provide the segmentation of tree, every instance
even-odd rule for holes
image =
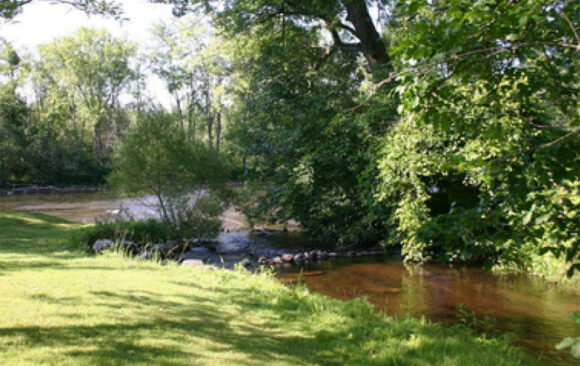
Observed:
[[[396,113],[395,104],[390,100],[373,99],[374,113],[343,115],[342,110],[355,104],[360,93],[358,87],[364,87],[368,75],[365,61],[360,59],[356,53],[338,52],[321,64],[319,51],[303,45],[319,43],[321,35],[317,30],[290,23],[286,24],[283,36],[279,22],[266,22],[256,25],[246,33],[231,39],[228,48],[233,54],[233,66],[232,87],[236,91],[235,113],[231,118],[236,122],[229,137],[238,144],[240,154],[246,157],[248,177],[251,181],[251,197],[245,210],[251,218],[266,217],[276,220],[296,219],[306,228],[313,239],[333,242],[343,245],[376,243],[384,235],[381,219],[383,208],[374,204],[374,182],[377,172],[373,157],[382,132]]]
[[[67,114],[72,127],[91,137],[95,153],[99,155],[107,154],[117,144],[121,132],[126,126],[127,121],[121,110],[120,96],[123,91],[135,77],[130,63],[136,52],[136,45],[114,37],[104,30],[82,28],[76,34],[39,47],[40,60],[36,68],[35,82],[41,103],[48,107],[44,112],[49,114],[54,106],[60,106],[62,112]]]
[[[225,173],[217,156],[210,151],[205,145],[196,140],[189,139],[187,135],[175,122],[171,115],[164,112],[153,112],[144,116],[125,138],[117,153],[116,168],[110,179],[112,185],[124,194],[137,197],[152,195],[156,198],[157,206],[163,220],[175,230],[187,231],[188,225],[200,215],[208,215],[208,218],[214,219],[220,215],[223,209],[221,202],[217,198],[222,191],[221,185],[225,180]],[[216,191],[218,196],[209,194]]]
[[[580,178],[578,84],[578,53],[580,46],[577,30],[579,8],[576,2],[524,1],[440,1],[431,3],[416,1],[401,3],[397,9],[398,31],[391,53],[398,66],[385,81],[396,79],[401,85],[396,89],[401,98],[401,120],[387,137],[380,162],[382,179],[381,198],[384,203],[398,207],[391,218],[394,223],[392,241],[402,241],[404,252],[411,259],[439,258],[448,261],[483,261],[532,265],[547,252],[552,252],[568,262],[568,274],[579,268],[580,252],[578,210]],[[459,195],[458,189],[472,192],[466,196]],[[441,195],[448,196],[438,205],[434,205]]]
[[[54,3],[61,3],[66,4],[88,13],[89,14],[106,14],[117,17],[120,17],[121,13],[121,9],[120,5],[117,1],[107,0],[55,0]],[[0,4],[0,18],[7,19],[11,19],[19,14],[24,6],[33,2],[33,0],[3,0]]]
[[[25,167],[22,160],[25,146],[24,130],[28,116],[28,109],[25,103],[17,92],[17,87],[21,86],[28,65],[20,57],[14,48],[4,40],[0,40],[0,74],[5,78],[6,82],[0,85],[0,182],[4,182],[8,180],[16,180],[22,177],[25,173]]]
[[[228,63],[220,53],[220,40],[213,34],[209,25],[200,25],[202,22],[198,17],[182,19],[173,26],[161,23],[153,29],[154,43],[145,57],[153,72],[164,80],[168,91],[173,97],[179,120],[183,129],[188,131],[193,138],[205,129],[209,147],[219,153],[222,144],[224,123],[223,119],[225,109]]]
[[[243,32],[247,32],[255,26],[274,22],[282,24],[280,32],[284,33],[287,25],[297,26],[317,30],[324,30],[328,36],[332,39],[332,43],[327,47],[320,47],[317,42],[306,46],[318,50],[322,61],[336,52],[351,52],[363,54],[370,65],[384,65],[389,63],[388,45],[378,32],[375,21],[380,21],[370,15],[369,2],[364,0],[318,1],[296,0],[259,1],[241,0],[224,2],[209,0],[184,1],[178,0],[154,0],[155,2],[168,3],[174,4],[174,14],[181,15],[191,11],[196,11],[200,8],[213,15],[216,21],[216,25],[232,36]],[[375,3],[378,8],[389,6],[390,1],[381,0]]]

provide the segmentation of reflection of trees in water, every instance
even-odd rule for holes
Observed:
[[[568,355],[554,349],[554,344],[567,335],[576,334],[580,331],[580,327],[567,320],[568,314],[580,305],[578,298],[549,287],[546,283],[521,275],[497,275],[480,268],[451,268],[429,265],[422,266],[406,265],[400,311],[404,311],[405,303],[412,307],[412,314],[417,316],[424,315],[435,321],[454,322],[458,304],[464,304],[480,318],[490,315],[497,319],[496,325],[499,330],[515,333],[518,342],[534,355],[542,355],[555,364],[566,364],[572,360]]]

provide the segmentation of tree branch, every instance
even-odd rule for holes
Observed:
[[[420,71],[427,69],[429,73],[437,69],[439,65],[455,62],[469,56],[486,53],[490,53],[487,58],[506,52],[515,51],[520,48],[535,47],[543,47],[548,46],[562,48],[572,48],[580,51],[580,44],[576,45],[567,43],[545,42],[525,42],[521,43],[516,43],[509,46],[502,46],[479,49],[469,51],[459,54],[454,55],[442,61],[436,61],[420,65],[404,70],[397,72],[391,72],[388,77],[373,85],[372,90],[364,101],[359,104],[350,108],[343,110],[343,112],[351,112],[360,108],[370,100],[382,86],[391,82],[397,77]]]
[[[354,35],[357,36],[357,34],[356,30],[352,27],[345,24],[341,22],[338,22],[336,26],[339,28],[343,29],[348,31]]]
[[[576,134],[580,133],[580,127],[577,127],[565,135],[550,142],[539,146],[537,148],[538,150],[546,148],[553,146],[570,137]]]
[[[562,10],[560,14],[565,20],[568,24],[572,31],[575,37],[578,44],[580,45],[580,38],[573,24],[565,12]]]

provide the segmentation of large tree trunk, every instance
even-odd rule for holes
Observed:
[[[384,40],[381,38],[374,25],[366,4],[365,0],[345,0],[344,4],[347,10],[347,19],[354,27],[354,35],[360,40],[360,50],[371,65],[380,64],[387,64],[390,60],[387,51],[387,47]]]

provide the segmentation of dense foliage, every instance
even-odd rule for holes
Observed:
[[[580,269],[579,213],[580,137],[578,98],[578,49],[580,42],[573,25],[578,23],[578,4],[540,1],[499,2],[443,1],[431,6],[421,1],[400,3],[397,9],[401,29],[390,54],[401,61],[395,73],[401,85],[396,89],[402,100],[400,121],[386,137],[382,156],[379,161],[381,173],[381,200],[397,207],[392,218],[397,235],[390,240],[402,241],[405,254],[413,260],[437,256],[447,261],[499,260],[528,264],[531,256],[549,251],[562,256],[575,268]]]
[[[296,218],[317,237],[345,244],[381,240],[386,244],[401,244],[407,259],[517,264],[524,267],[539,261],[549,251],[569,263],[569,275],[579,266],[578,178],[579,174],[578,65],[578,5],[573,2],[545,1],[433,1],[379,2],[373,7],[386,10],[390,17],[369,17],[372,7],[364,1],[323,2],[271,2],[234,0],[224,7],[212,1],[203,2],[225,35],[234,33],[234,62],[239,73],[236,93],[239,105],[237,123],[231,138],[237,141],[248,165],[248,174],[255,186],[246,212],[280,219]],[[369,23],[376,29],[385,28],[379,41],[370,36]],[[185,2],[177,2],[177,12],[183,11]]]
[[[39,60],[33,60],[29,58],[22,60],[9,44],[4,44],[2,72],[8,80],[1,88],[0,100],[3,106],[0,124],[2,129],[3,163],[0,175],[2,181],[33,182],[67,185],[76,184],[98,184],[104,182],[104,177],[110,170],[111,154],[119,139],[130,123],[130,112],[120,104],[120,95],[127,91],[135,76],[130,63],[135,54],[135,45],[116,38],[104,31],[82,28],[75,34],[39,47]],[[18,91],[28,82],[33,82],[35,101],[27,104]]]
[[[260,25],[245,38],[238,37],[233,47],[240,57],[238,67],[243,74],[238,80],[238,107],[236,125],[229,137],[241,146],[241,154],[247,157],[246,170],[251,182],[249,203],[245,212],[252,217],[268,216],[282,220],[295,218],[319,240],[339,240],[345,243],[376,243],[381,233],[381,210],[373,204],[373,184],[377,174],[373,161],[374,147],[387,119],[395,113],[395,103],[375,102],[376,114],[367,118],[352,118],[340,112],[345,105],[352,105],[357,93],[352,81],[363,82],[365,71],[359,68],[356,55],[349,53],[339,54],[313,70],[321,54],[303,46],[305,39],[316,43],[316,32],[286,24],[284,38],[277,31],[278,23]]]

